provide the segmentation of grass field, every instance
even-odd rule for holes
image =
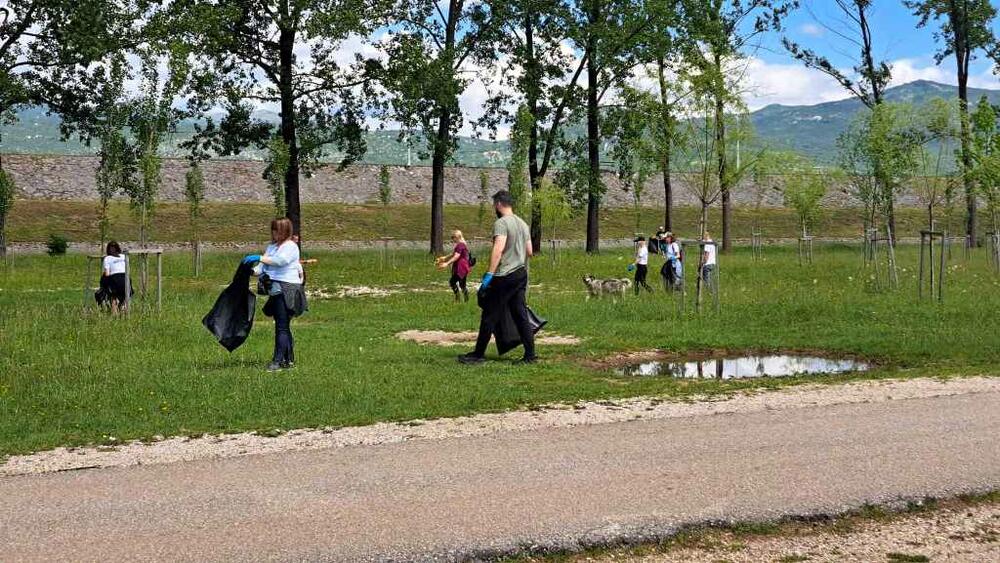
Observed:
[[[348,241],[366,241],[386,235],[403,240],[428,240],[429,207],[417,205],[391,205],[387,210],[378,205],[356,206],[321,203],[305,203],[303,207],[303,231],[306,239],[329,242]],[[74,242],[98,240],[96,203],[34,200],[17,201],[9,219],[8,237],[11,242],[44,242],[52,234],[64,236]],[[220,243],[260,240],[262,227],[272,217],[273,208],[266,204],[232,203],[209,203],[204,206],[204,214],[199,232],[202,241]],[[188,242],[193,238],[186,204],[161,203],[153,220],[152,239],[162,243]],[[840,208],[825,210],[812,233],[820,237],[841,238],[861,237],[860,210]],[[445,209],[445,226],[447,230],[461,228],[468,238],[488,236],[489,216],[480,224],[477,206],[448,205]],[[767,209],[760,214],[760,225],[765,238],[794,238],[799,236],[799,227],[793,213],[784,209]],[[636,231],[634,209],[608,208],[601,212],[601,234],[603,238],[631,238]],[[126,203],[114,203],[111,208],[111,237],[120,240],[138,240],[135,218]],[[898,210],[897,221],[900,237],[916,237],[927,221],[920,209],[902,208]],[[687,239],[696,233],[698,210],[689,206],[676,209],[674,230]],[[554,235],[546,229],[545,238],[584,239],[585,218],[575,217],[559,227]],[[737,207],[734,219],[734,236],[749,239],[754,211]],[[662,209],[642,209],[642,224],[648,235],[664,222]],[[713,210],[711,228],[718,232],[718,210]]]
[[[375,252],[312,253],[320,262],[310,267],[310,287],[398,286],[404,291],[384,298],[360,297],[313,300],[310,313],[294,322],[298,368],[275,374],[264,373],[274,333],[270,321],[261,315],[248,343],[232,354],[226,353],[199,323],[233,273],[237,254],[208,254],[202,277],[191,278],[189,254],[167,254],[163,312],[157,313],[138,304],[128,319],[81,311],[83,256],[20,256],[0,269],[0,455],[70,444],[97,443],[152,436],[363,424],[379,421],[448,416],[523,407],[547,402],[656,394],[672,396],[797,383],[803,378],[746,382],[684,381],[653,377],[625,379],[583,364],[622,351],[661,348],[673,351],[806,349],[853,354],[876,360],[881,367],[866,375],[817,378],[821,381],[839,381],[848,377],[1000,375],[1000,278],[991,272],[983,250],[966,262],[957,255],[949,267],[945,304],[916,301],[915,248],[900,248],[902,288],[894,293],[874,293],[856,247],[817,247],[815,265],[799,267],[792,249],[769,247],[763,263],[754,264],[746,250],[722,257],[722,311],[680,314],[666,293],[624,299],[585,301],[580,275],[590,272],[602,277],[626,276],[627,251],[608,251],[594,257],[566,251],[556,266],[545,256],[532,265],[531,306],[550,320],[550,332],[583,337],[583,345],[542,348],[540,365],[519,368],[507,360],[474,367],[457,365],[454,356],[465,349],[423,346],[398,340],[394,335],[405,329],[473,330],[479,313],[474,304],[453,304],[444,274],[433,270],[424,251],[398,252],[383,270]]]

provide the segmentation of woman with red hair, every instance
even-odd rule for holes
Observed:
[[[275,321],[275,340],[273,358],[266,370],[273,372],[294,367],[294,343],[290,327],[291,319],[302,314],[307,308],[302,276],[299,247],[293,237],[292,223],[287,217],[271,221],[271,241],[263,255],[247,255],[243,260],[244,264],[261,263],[258,293],[264,292],[269,297],[264,308],[265,315],[273,317]]]

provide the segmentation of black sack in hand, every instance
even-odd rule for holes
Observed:
[[[249,289],[249,280],[252,274],[252,265],[241,263],[236,272],[231,283],[224,289],[207,315],[202,319],[202,323],[216,338],[222,346],[231,352],[243,344],[248,337],[252,328],[255,312],[256,297]]]
[[[501,356],[523,344],[522,342],[512,315],[509,310],[505,310],[502,315],[500,321],[495,330],[494,336],[498,352]],[[529,322],[533,335],[535,335],[546,325],[548,321],[538,316],[528,306],[527,310]]]

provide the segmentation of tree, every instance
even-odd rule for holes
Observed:
[[[895,199],[919,168],[921,149],[920,125],[911,106],[904,104],[882,103],[875,106],[871,112],[858,115],[848,128],[838,139],[840,165],[855,196],[863,202],[865,209],[865,227],[885,232],[890,242],[897,236],[892,219]],[[891,245],[887,258],[889,262],[890,286],[898,283],[895,267],[893,250]]]
[[[130,198],[133,209],[138,213],[140,220],[139,244],[144,248],[148,241],[150,221],[155,209],[156,200],[162,180],[162,158],[159,153],[160,146],[166,135],[174,131],[184,112],[174,109],[174,104],[187,81],[189,69],[186,49],[181,49],[161,57],[156,53],[143,53],[141,67],[142,82],[140,95],[133,103],[134,110],[129,123],[130,129],[134,136],[138,158],[138,181],[126,183],[126,190]],[[161,71],[162,67],[166,67],[166,76]]]
[[[976,200],[974,180],[971,174],[972,162],[971,132],[969,119],[968,84],[970,65],[980,51],[987,52],[997,58],[998,44],[991,28],[998,12],[990,0],[905,0],[904,4],[919,17],[918,27],[926,26],[932,20],[940,20],[940,26],[934,37],[943,45],[934,58],[939,65],[951,55],[955,59],[959,99],[960,145],[959,161],[965,190],[967,211],[966,232],[970,245],[977,245]]]
[[[560,224],[572,216],[572,207],[567,199],[565,190],[557,186],[547,179],[543,179],[533,195],[532,203],[539,211],[544,222],[550,230],[552,238],[556,238]]]
[[[8,217],[14,203],[14,199],[16,192],[16,187],[12,177],[4,170],[0,168],[0,257],[5,257],[7,252],[6,226]]]
[[[720,167],[718,161],[720,154],[717,143],[721,142],[731,146],[736,137],[745,138],[747,133],[748,120],[737,121],[731,116],[722,115],[722,120],[729,119],[728,123],[717,121],[716,101],[713,92],[698,91],[692,103],[693,116],[686,125],[691,129],[690,140],[682,154],[690,173],[686,174],[684,185],[700,204],[699,229],[699,239],[704,240],[708,231],[709,208],[721,199],[724,185],[737,185],[747,172],[758,165],[760,153],[736,163],[736,156],[731,149],[720,153],[725,160],[724,169],[727,176],[720,178],[718,172]],[[699,251],[696,304],[700,307],[703,294],[701,254]],[[718,129],[725,129],[725,135],[720,139]]]
[[[802,238],[808,237],[810,230],[814,225],[821,212],[821,202],[827,191],[833,177],[825,170],[819,169],[806,157],[793,153],[785,153],[782,169],[783,173],[781,191],[783,196],[784,204],[794,210],[799,222]]]
[[[481,170],[479,176],[479,185],[478,204],[477,217],[478,223],[481,227],[485,224],[487,206],[490,199],[489,188],[489,175],[485,170]]]
[[[745,51],[764,33],[770,30],[780,31],[782,19],[798,4],[793,0],[685,0],[682,4],[683,23],[689,40],[685,46],[685,56],[697,73],[692,79],[696,87],[711,94],[714,104],[716,174],[720,185],[722,208],[722,251],[731,250],[731,239],[733,175],[727,170],[726,119],[727,108],[744,109],[738,90],[746,65],[740,66],[740,59],[745,58]]]
[[[185,198],[189,205],[188,209],[194,255],[193,257],[194,273],[196,277],[200,275],[201,265],[200,234],[200,219],[202,214],[201,205],[204,199],[205,186],[203,173],[198,160],[192,159],[185,175]]]
[[[782,38],[782,43],[791,55],[808,67],[819,71],[834,79],[846,90],[870,109],[882,103],[883,94],[891,79],[891,68],[887,62],[877,60],[874,53],[873,36],[870,23],[873,0],[833,0],[843,17],[836,26],[820,23],[838,37],[844,38],[847,43],[858,48],[860,52],[850,74],[835,65],[826,57],[787,38]]]
[[[285,207],[296,234],[301,234],[300,174],[311,175],[331,144],[343,154],[339,164],[342,168],[358,160],[365,152],[363,117],[359,99],[372,76],[362,61],[345,62],[335,55],[345,39],[355,34],[365,36],[384,21],[386,5],[383,1],[347,0],[177,0],[170,5],[173,11],[172,30],[176,38],[195,47],[196,79],[189,105],[206,114],[193,141],[184,145],[193,151],[212,151],[221,156],[234,155],[251,146],[264,149],[276,134],[288,148],[288,165],[284,179]],[[248,100],[261,104],[275,104],[279,109],[278,127],[254,116]],[[227,113],[218,123],[206,113],[222,103]]]
[[[641,200],[649,177],[653,174],[657,161],[657,147],[654,138],[655,126],[661,115],[650,111],[657,105],[654,97],[650,93],[627,87],[622,89],[622,104],[608,112],[606,129],[611,142],[611,155],[616,164],[618,177],[624,190],[632,194],[635,211],[635,228],[637,232],[641,230]]]
[[[850,48],[858,48],[858,55],[849,74],[832,63],[829,59],[786,38],[782,39],[783,44],[792,56],[808,67],[819,71],[831,77],[872,111],[883,103],[884,93],[891,79],[891,67],[887,62],[878,60],[875,55],[871,19],[873,0],[835,0],[835,4],[843,17],[833,25],[821,22],[834,36],[842,38]],[[863,181],[878,184],[864,191],[874,193],[888,191],[892,178],[881,170],[880,162],[870,162],[873,167],[871,175]],[[891,208],[887,210],[890,231],[895,233],[895,210]]]
[[[653,22],[653,16],[644,9],[642,0],[580,0],[578,9],[582,16],[578,43],[586,59],[586,92],[585,115],[587,130],[586,141],[587,179],[586,206],[587,210],[586,233],[586,249],[589,254],[599,251],[599,210],[606,187],[602,179],[600,157],[602,117],[601,110],[601,100],[607,92],[622,84],[632,76],[632,71],[639,63],[637,47],[644,32],[648,30]]]
[[[111,57],[110,63],[104,66],[100,75],[101,80],[95,81],[97,97],[93,116],[95,120],[92,126],[95,135],[100,144],[99,156],[100,160],[96,173],[95,182],[99,197],[98,224],[100,244],[99,249],[103,249],[105,241],[109,238],[110,228],[109,203],[116,194],[129,192],[134,181],[137,164],[133,145],[126,139],[126,130],[131,114],[130,106],[124,102],[124,87],[126,72],[126,62],[123,54],[117,54]]]
[[[496,130],[502,120],[516,125],[518,114],[510,115],[509,107],[526,108],[532,119],[527,141],[527,160],[528,182],[533,192],[538,189],[559,152],[565,122],[582,101],[582,91],[579,84],[587,59],[586,55],[580,56],[563,47],[575,43],[579,36],[580,20],[572,2],[565,0],[511,0],[504,3],[504,15],[501,19],[503,34],[499,35],[495,47],[504,65],[503,79],[499,85],[500,91],[490,98],[479,124],[492,131]],[[543,215],[539,206],[533,203],[530,220],[531,238],[537,253],[542,250]]]
[[[386,93],[381,114],[387,119],[399,122],[404,130],[422,129],[432,158],[430,251],[436,255],[444,251],[443,217],[445,166],[454,153],[457,133],[464,121],[458,99],[470,81],[463,76],[468,64],[493,61],[494,51],[488,47],[494,41],[493,37],[501,28],[502,17],[493,13],[494,3],[451,0],[441,3],[430,0],[400,1],[393,11],[400,29],[380,44],[385,56],[376,65],[380,84]]]
[[[31,104],[47,103],[52,111],[62,94],[79,90],[79,83],[67,79],[70,75],[78,73],[108,53],[118,51],[136,42],[138,24],[144,3],[127,0],[7,0],[0,8],[0,125],[14,121],[19,107]],[[78,95],[88,95],[90,89],[85,87]]]
[[[919,111],[924,123],[918,132],[920,147],[918,152],[920,179],[916,185],[917,195],[925,206],[928,214],[928,229],[935,230],[935,208],[942,203],[947,205],[950,219],[950,211],[954,188],[954,178],[947,172],[945,157],[951,147],[951,143],[957,135],[955,129],[955,112],[952,104],[940,98],[933,98]],[[945,230],[950,232],[950,223]]]
[[[391,176],[389,167],[386,164],[379,167],[378,184],[378,197],[382,207],[382,226],[383,236],[387,235],[389,220],[389,208],[392,198]]]
[[[290,165],[290,156],[289,147],[281,136],[275,135],[268,143],[264,177],[271,191],[275,218],[285,217],[287,213],[287,201],[286,197],[287,175]]]
[[[512,195],[516,205],[523,207],[526,196],[530,196],[532,189],[528,172],[529,146],[531,133],[534,129],[533,117],[527,107],[522,105],[517,112],[517,118],[512,128],[509,141],[510,153],[510,158],[507,165],[508,179],[508,189]]]
[[[997,111],[985,96],[980,99],[971,115],[970,129],[972,136],[970,147],[972,162],[971,176],[975,181],[979,192],[985,199],[990,216],[993,236],[994,252],[998,253],[994,258],[1000,268],[1000,205],[1000,130],[997,125]]]
[[[653,0],[645,4],[653,21],[641,40],[642,51],[639,56],[645,66],[648,77],[655,79],[658,96],[648,100],[647,105],[651,121],[651,133],[656,162],[661,173],[664,196],[664,229],[673,231],[673,211],[672,154],[680,149],[686,140],[679,134],[687,130],[678,124],[678,114],[685,110],[681,105],[691,93],[691,86],[686,76],[687,69],[683,56],[685,35],[677,28],[684,23],[678,12],[682,0]],[[674,75],[672,80],[668,73]]]

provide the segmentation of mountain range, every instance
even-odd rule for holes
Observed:
[[[830,163],[836,160],[836,139],[863,106],[856,98],[811,105],[792,106],[776,104],[766,106],[750,114],[759,143],[773,147],[790,148],[810,156],[820,163]],[[16,123],[0,126],[0,151],[7,153],[68,155],[75,154],[96,154],[96,146],[86,146],[75,140],[61,141],[59,137],[59,116],[48,114],[41,106],[20,110]],[[429,164],[429,158],[420,149],[421,143],[408,151],[406,144],[398,142],[399,132],[382,130],[368,133],[368,152],[363,160],[373,164]],[[461,136],[453,163],[462,166],[503,166],[508,156],[507,141],[495,141]],[[952,99],[957,97],[957,87],[925,80],[920,80],[887,89],[885,95],[887,101],[923,104],[936,97]],[[177,145],[193,133],[193,124],[189,122],[181,125],[162,148],[164,155],[180,157],[185,154]],[[1000,105],[1000,90],[969,88],[970,104],[985,96],[994,104]],[[262,111],[259,118],[276,122],[277,114]],[[259,159],[264,156],[258,151],[248,151],[243,158]]]

